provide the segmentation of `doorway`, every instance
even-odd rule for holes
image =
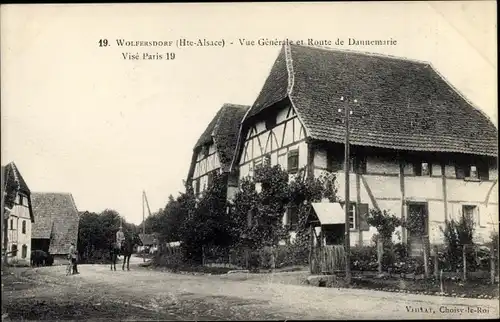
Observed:
[[[408,219],[407,231],[408,237],[409,254],[412,256],[423,256],[424,248],[424,243],[427,243],[428,239],[429,227],[428,204],[425,202],[409,202],[408,205],[407,219]]]

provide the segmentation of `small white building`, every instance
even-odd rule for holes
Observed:
[[[2,251],[7,250],[9,263],[30,264],[31,258],[31,237],[32,225],[34,222],[34,218],[31,201],[31,193],[27,185],[15,164],[12,162],[2,167],[2,211],[4,220],[4,224],[2,232]],[[7,234],[7,245],[5,245],[5,234]]]

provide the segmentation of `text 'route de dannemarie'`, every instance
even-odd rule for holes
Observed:
[[[319,46],[393,46],[398,44],[397,40],[392,38],[384,39],[376,39],[336,38],[335,40],[310,38],[297,40],[272,38],[259,38],[255,39],[245,38],[238,38],[234,40],[228,40],[221,38],[198,38],[194,39],[186,38],[181,38],[174,40],[140,40],[116,39],[116,45],[119,47],[126,47],[129,51],[125,51],[121,53],[123,59],[128,60],[175,60],[176,54],[172,49],[203,47],[216,47],[223,48],[229,46],[259,47],[292,45]],[[107,47],[111,46],[107,39],[102,39],[98,41],[100,47]],[[142,52],[134,51],[134,49],[139,49],[143,50],[147,48],[155,48],[157,52]],[[161,52],[159,48],[167,48],[170,52]]]

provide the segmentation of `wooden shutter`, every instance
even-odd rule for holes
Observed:
[[[370,226],[368,224],[366,220],[367,218],[369,209],[368,204],[358,204],[358,214],[359,229],[362,231],[368,231]]]
[[[213,172],[209,172],[207,176],[207,186],[210,187],[212,186],[213,180]]]
[[[200,191],[200,179],[196,179],[195,182],[195,192],[197,195]]]
[[[296,150],[292,150],[288,152],[288,170],[290,173],[294,173],[298,171],[299,152],[298,149]]]

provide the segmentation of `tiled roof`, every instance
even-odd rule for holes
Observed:
[[[49,253],[53,254],[67,254],[71,242],[77,243],[78,236],[79,214],[72,196],[70,193],[32,193],[33,210],[35,218],[35,222],[32,228],[32,239],[50,239]]]
[[[21,174],[14,162],[10,162],[5,166],[1,166],[2,179],[1,186],[1,191],[2,197],[4,194],[4,188],[8,185],[15,189],[17,191],[24,193],[28,198],[28,205],[30,213],[31,220],[33,223],[34,218],[32,209],[31,194],[30,190],[24,179]]]
[[[260,93],[246,119],[250,118],[277,102],[288,97],[291,101],[310,138],[340,143],[344,142],[345,128],[343,123],[338,121],[344,115],[337,110],[346,106],[349,100],[352,110],[350,142],[354,145],[417,151],[452,152],[492,156],[497,156],[498,131],[489,118],[469,102],[455,89],[428,63],[380,55],[338,50],[291,45],[282,48]]]
[[[16,185],[16,190],[21,191],[25,193],[30,194],[30,190],[24,179],[18,169],[14,162],[10,162],[5,166],[1,166],[4,180],[9,184],[13,183],[14,184]]]
[[[251,106],[238,105],[236,104],[224,104],[209,124],[197,142],[193,149],[193,153],[196,154],[201,146],[214,142],[223,171],[228,171],[235,151],[241,122],[245,114]],[[189,177],[191,177],[196,159],[195,154],[193,157]]]

